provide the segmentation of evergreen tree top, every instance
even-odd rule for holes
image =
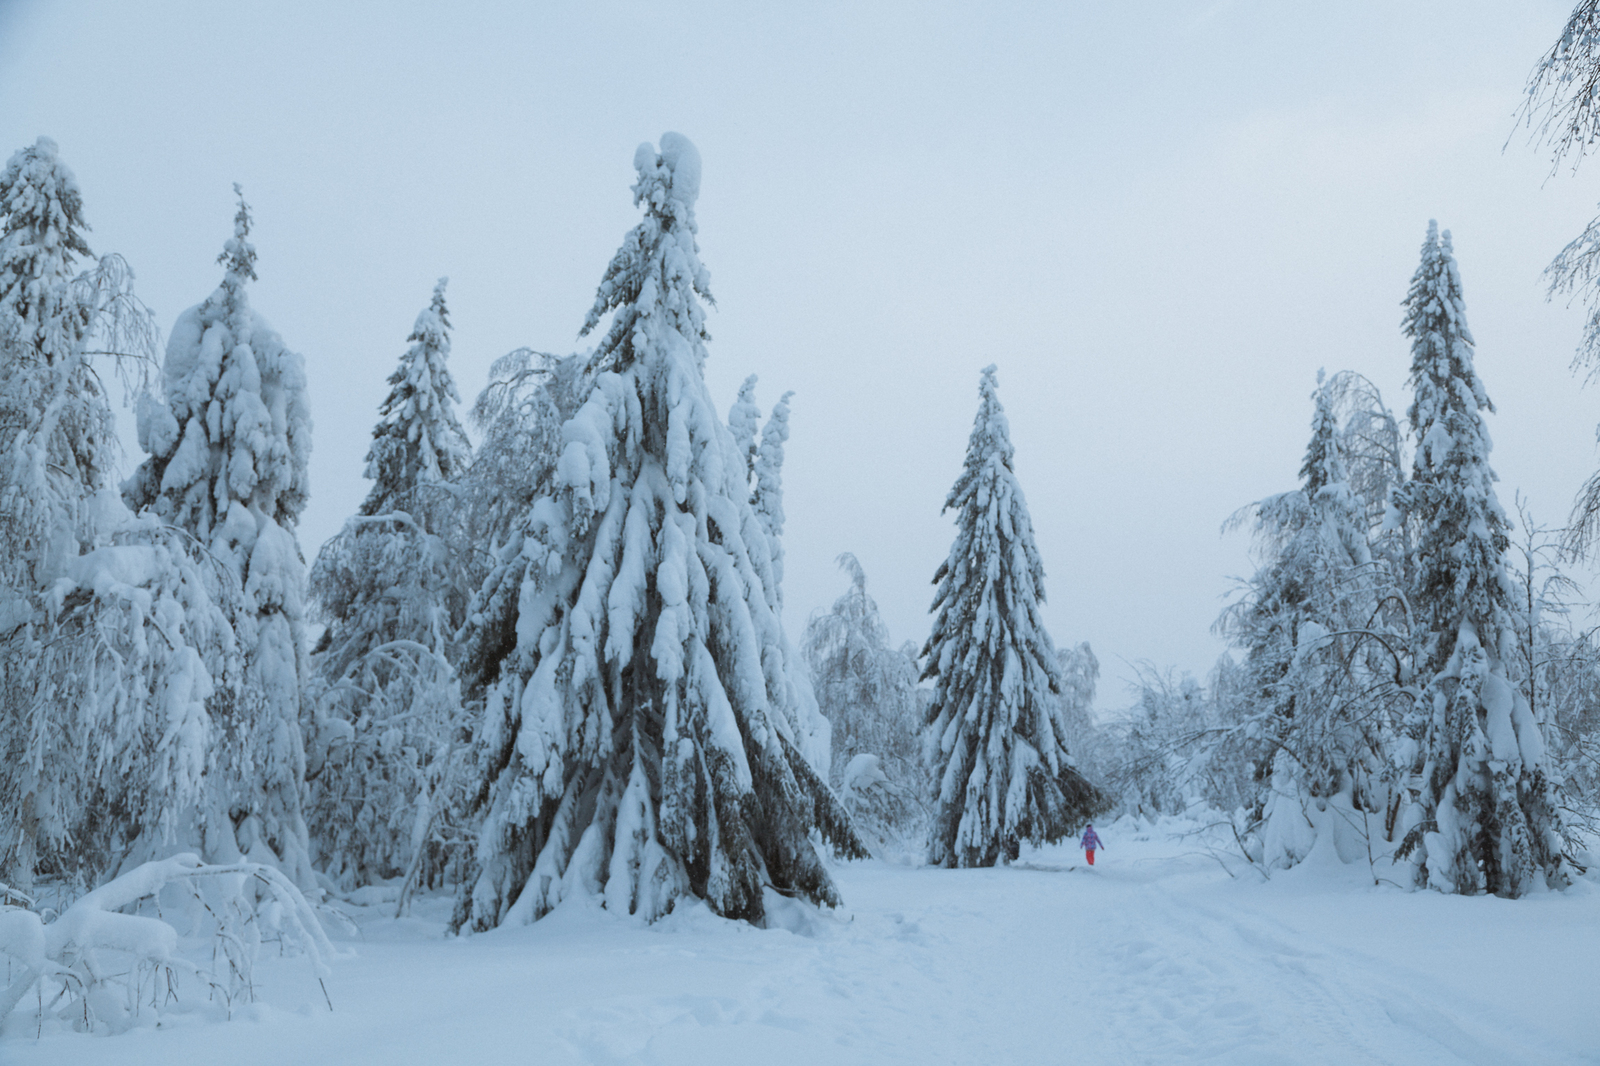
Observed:
[[[1323,488],[1345,482],[1346,475],[1338,437],[1339,426],[1327,385],[1323,383],[1322,375],[1319,370],[1317,390],[1314,394],[1314,411],[1312,423],[1312,434],[1300,472],[1304,491],[1308,499],[1314,499]]]
[[[949,555],[936,572],[935,625],[925,653],[931,656],[924,676],[942,675],[952,663],[941,663],[940,645],[950,647],[972,638],[994,653],[1008,640],[1029,648],[1051,691],[1059,689],[1055,651],[1038,615],[1038,606],[1045,602],[1042,562],[1037,549],[1025,497],[1012,468],[1014,449],[1010,440],[1008,422],[998,396],[997,368],[991,364],[982,371],[979,406],[962,470],[945,503],[945,510],[957,509],[958,533]],[[963,670],[976,666],[960,655]]]
[[[997,476],[1002,468],[1008,478],[1013,477],[1012,468],[1014,449],[1009,437],[1009,424],[998,396],[997,365],[991,364],[982,370],[980,384],[980,405],[969,440],[963,470],[946,499],[944,509],[961,508],[973,495],[977,479],[984,475]]]
[[[388,379],[391,389],[380,407],[380,420],[373,430],[373,443],[368,453],[366,473],[375,483],[360,512],[369,516],[397,508],[409,510],[412,493],[419,481],[449,481],[461,475],[471,450],[453,407],[461,401],[447,363],[451,348],[449,315],[445,295],[448,278],[440,278],[434,289],[429,306],[420,313],[407,340],[411,344]]]
[[[1497,649],[1509,623],[1510,600],[1502,556],[1508,544],[1506,518],[1494,491],[1495,474],[1489,464],[1491,442],[1479,411],[1494,409],[1475,370],[1473,341],[1467,325],[1461,284],[1447,231],[1441,234],[1431,221],[1406,301],[1405,334],[1413,340],[1410,381],[1416,392],[1408,414],[1417,438],[1414,476],[1401,501],[1421,524],[1413,600],[1426,631],[1432,634],[1428,668],[1434,672],[1444,668],[1462,624],[1470,625],[1487,648]]]
[[[248,239],[252,221],[249,204],[243,198],[241,185],[234,182],[233,189],[238,200],[238,207],[235,215],[233,236],[225,243],[223,252],[219,254],[217,262],[226,267],[224,285],[236,289],[241,288],[246,280],[256,280],[257,276],[255,271],[256,253],[254,246]]]
[[[286,531],[294,528],[307,497],[312,423],[307,399],[304,362],[251,306],[246,282],[254,277],[255,249],[247,238],[251,228],[250,210],[241,195],[231,235],[218,261],[226,267],[223,282],[201,303],[180,313],[169,334],[162,375],[166,404],[142,400],[139,412],[139,441],[149,457],[123,486],[124,499],[135,512],[154,505],[160,515],[205,541],[237,534],[245,527],[240,521],[223,528],[234,503],[257,510]]]
[[[1434,451],[1426,440],[1432,427],[1445,421],[1448,410],[1495,410],[1474,367],[1474,341],[1467,324],[1462,287],[1449,231],[1439,232],[1436,220],[1430,220],[1419,263],[1404,302],[1403,332],[1412,342],[1412,364],[1408,381],[1416,392],[1407,415],[1418,437],[1417,476],[1430,477],[1435,466]]]
[[[709,273],[699,261],[694,206],[699,190],[701,165],[698,150],[682,135],[668,132],[660,137],[660,152],[648,143],[639,145],[633,162],[639,178],[633,187],[634,203],[646,207],[645,218],[629,233],[608,267],[579,336],[587,336],[609,312],[617,312],[594,353],[593,367],[620,370],[665,348],[674,333],[693,349],[698,367],[703,367],[707,334],[701,300],[714,304],[709,287]]]
[[[0,174],[0,280],[0,309],[9,312],[38,335],[52,311],[52,290],[72,276],[75,256],[93,256],[82,233],[90,228],[82,215],[82,196],[72,172],[59,158],[57,145],[51,138],[40,136],[34,145],[15,151]]]

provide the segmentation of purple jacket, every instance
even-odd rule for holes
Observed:
[[[1080,847],[1089,850],[1093,850],[1102,848],[1101,840],[1090,825],[1085,831],[1080,842]]]

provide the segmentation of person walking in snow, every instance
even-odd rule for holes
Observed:
[[[1093,866],[1095,859],[1095,851],[1103,846],[1092,825],[1087,825],[1080,841],[1080,847],[1085,849],[1088,865]]]

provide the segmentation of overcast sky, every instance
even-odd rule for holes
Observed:
[[[0,152],[52,135],[83,188],[94,251],[125,254],[164,329],[221,280],[215,257],[230,230],[236,180],[255,209],[259,280],[251,301],[306,358],[315,426],[311,499],[299,532],[309,558],[364,497],[363,458],[386,380],[438,275],[450,275],[456,379],[470,404],[495,357],[519,346],[570,352],[606,263],[637,217],[629,193],[634,146],[677,129],[703,152],[700,250],[712,276],[710,388],[725,410],[746,374],[759,373],[763,407],[795,390],[786,473],[787,624],[793,637],[846,586],[833,558],[854,551],[896,640],[925,638],[932,577],[955,532],[940,506],[958,471],[977,401],[978,369],[995,361],[1048,578],[1046,617],[1058,646],[1089,640],[1103,661],[1101,708],[1120,706],[1136,659],[1204,674],[1224,648],[1209,628],[1249,561],[1245,536],[1218,531],[1241,504],[1297,485],[1317,369],[1362,371],[1403,411],[1408,354],[1399,309],[1429,217],[1453,231],[1482,376],[1500,412],[1490,420],[1504,504],[1520,489],[1540,521],[1558,525],[1596,460],[1600,388],[1583,389],[1568,369],[1582,312],[1544,301],[1539,272],[1597,210],[1600,164],[1558,172],[1513,124],[1525,76],[1559,31],[1573,1],[1000,3],[507,3],[503,4],[0,2]]]

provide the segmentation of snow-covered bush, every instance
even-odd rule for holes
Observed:
[[[923,677],[936,681],[926,723],[924,755],[937,774],[937,809],[930,848],[930,863],[945,866],[987,866],[1016,857],[1021,842],[1059,841],[1104,807],[1107,798],[1073,767],[1060,715],[1062,680],[1055,650],[1038,612],[1044,600],[1043,573],[1024,496],[1014,474],[1008,423],[998,399],[996,369],[991,365],[982,372],[979,407],[961,472],[944,505],[957,512],[958,537],[935,575],[934,628],[923,650]]]
[[[1572,599],[1579,587],[1562,571],[1558,537],[1563,531],[1551,531],[1537,525],[1519,500],[1517,533],[1507,557],[1507,570],[1513,586],[1515,649],[1506,661],[1507,676],[1527,702],[1532,716],[1541,723],[1549,752],[1549,771],[1560,798],[1568,855],[1600,844],[1600,646],[1596,645],[1593,632],[1575,629]]]
[[[562,425],[559,458],[499,553],[493,591],[474,602],[472,626],[497,628],[495,639],[475,638],[482,670],[468,677],[485,702],[478,737],[476,794],[483,812],[476,881],[457,922],[480,928],[537,919],[570,894],[595,894],[614,912],[658,918],[685,895],[705,899],[719,915],[760,921],[766,887],[830,905],[839,897],[810,837],[815,828],[849,853],[862,852],[846,816],[803,750],[819,730],[786,655],[771,535],[749,502],[748,467],[706,390],[704,309],[710,278],[698,257],[694,208],[700,181],[700,156],[686,138],[671,133],[637,151],[634,195],[646,218],[629,234],[605,273],[584,333],[612,318],[583,375],[589,383],[581,408]]]
[[[59,1024],[81,1031],[120,1031],[172,1009],[191,1010],[203,999],[224,1016],[254,999],[253,969],[260,945],[266,941],[306,954],[315,980],[324,981],[334,952],[306,898],[275,866],[245,862],[207,866],[191,853],[141,864],[86,894],[47,923],[33,909],[0,905],[0,953],[9,959],[9,982],[0,993],[0,1025],[15,1024],[16,1014],[30,1012],[29,1029]],[[209,952],[209,965],[195,962]]]

